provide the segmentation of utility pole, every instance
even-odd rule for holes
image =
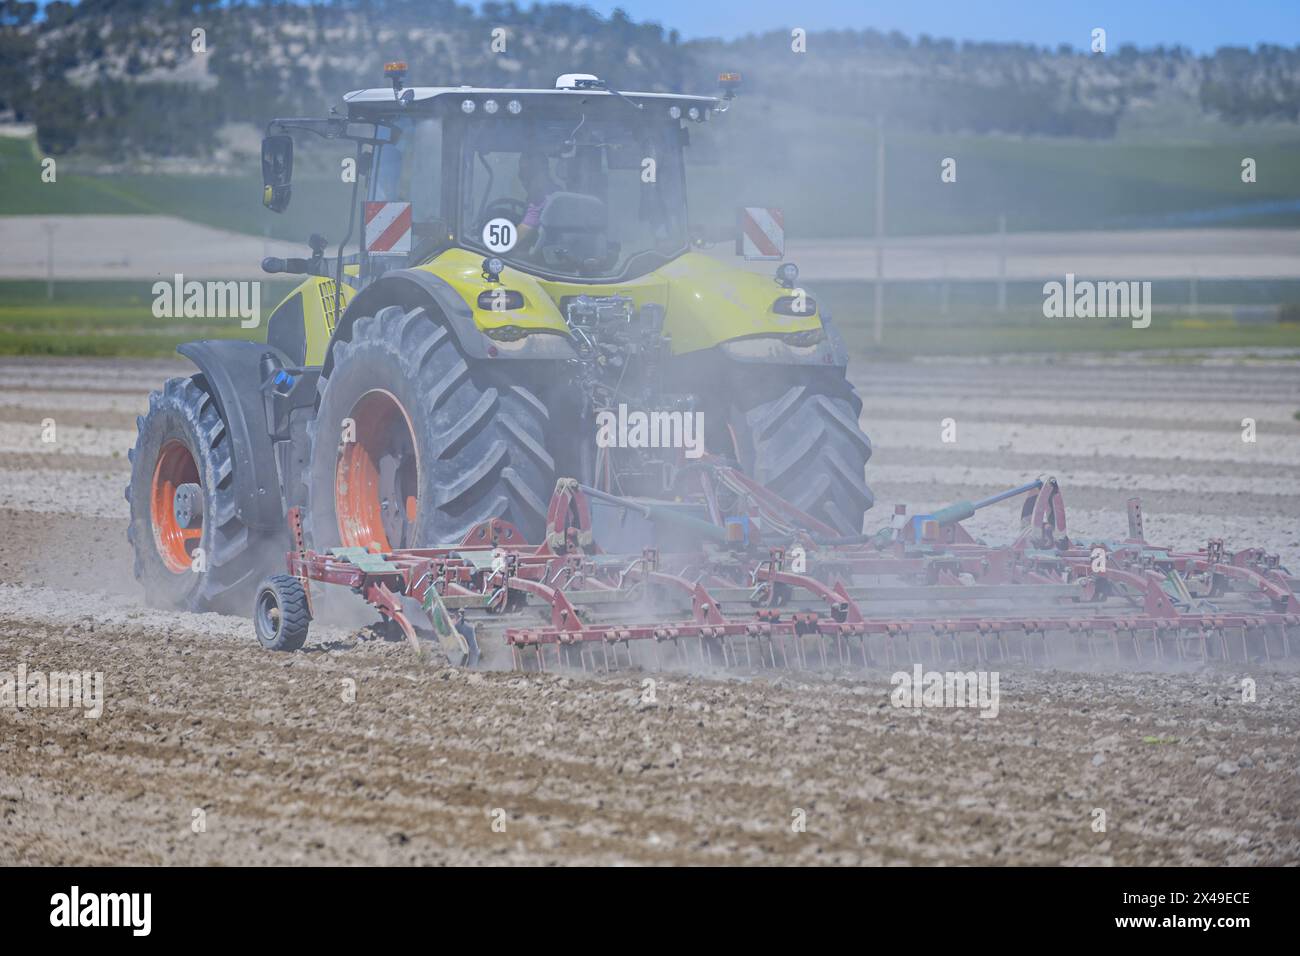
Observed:
[[[1007,309],[1006,292],[1006,214],[999,215],[998,264],[997,309],[998,313],[1005,313]]]
[[[948,275],[948,267],[946,254],[941,254],[940,262],[941,266],[940,309],[941,315],[946,316],[949,314],[950,306],[950,287]]]
[[[875,261],[874,312],[874,322],[873,341],[879,345],[883,338],[883,252],[884,230],[885,174],[885,148],[883,130],[883,114],[878,113],[876,119],[877,144],[876,159],[875,234],[876,238]]]
[[[43,223],[47,239],[47,264],[46,272],[47,284],[47,300],[53,301],[54,293],[54,267],[53,263],[54,251],[54,234],[55,228],[53,223],[47,221]]]

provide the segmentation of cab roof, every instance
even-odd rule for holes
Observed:
[[[451,95],[459,96],[476,95],[504,97],[541,95],[558,99],[596,96],[603,97],[615,95],[607,90],[587,88],[538,89],[494,88],[461,86],[457,87],[405,87],[400,90],[400,95],[415,103],[431,101],[439,97]],[[392,86],[351,91],[343,96],[344,101],[350,104],[392,104],[395,98]],[[658,93],[627,91],[620,91],[623,96],[634,99],[674,100],[706,105],[712,109],[719,101],[719,97],[671,93]]]

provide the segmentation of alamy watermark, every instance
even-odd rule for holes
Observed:
[[[185,281],[183,274],[177,273],[173,282],[159,281],[152,285],[153,302],[152,311],[155,318],[239,318],[241,327],[246,329],[257,328],[260,324],[260,282],[255,280],[247,281]]]
[[[152,893],[82,893],[78,885],[73,885],[68,893],[57,893],[50,897],[51,910],[49,921],[53,927],[129,927],[135,937],[150,936]]]
[[[1151,281],[1108,281],[1076,280],[1074,274],[1066,273],[1065,282],[1049,281],[1043,285],[1043,315],[1048,318],[1131,318],[1133,329],[1146,329],[1151,323]]]
[[[21,709],[32,708],[82,708],[86,718],[97,719],[102,715],[104,702],[104,676],[102,672],[92,672],[28,671],[25,664],[19,664],[16,673],[0,670],[0,707]]]
[[[620,403],[617,410],[603,410],[596,413],[598,448],[672,448],[685,449],[685,458],[696,459],[703,455],[703,412],[628,410],[628,405]]]
[[[999,707],[999,672],[980,671],[960,672],[923,672],[922,664],[914,664],[912,672],[898,671],[891,676],[890,683],[896,687],[891,694],[891,702],[896,708],[951,707],[980,709],[980,718],[996,718]]]

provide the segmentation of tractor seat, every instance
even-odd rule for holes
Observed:
[[[551,266],[566,266],[590,262],[605,263],[610,248],[607,239],[608,211],[606,204],[596,197],[575,192],[557,192],[552,195],[542,210],[535,249],[543,262]]]

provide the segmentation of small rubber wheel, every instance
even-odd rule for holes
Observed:
[[[292,575],[283,574],[267,577],[259,587],[254,605],[253,619],[258,640],[266,649],[278,651],[293,651],[301,648],[306,641],[310,622],[306,594],[301,582]]]

